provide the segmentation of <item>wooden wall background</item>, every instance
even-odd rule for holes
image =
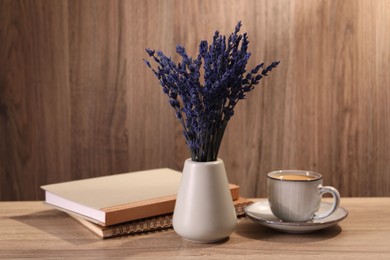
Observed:
[[[237,106],[235,115],[229,124],[220,153],[225,162],[230,181],[241,185],[243,196],[266,196],[266,173],[272,170],[297,168],[318,171],[324,174],[327,184],[336,186],[343,196],[390,196],[390,0],[312,0],[236,1],[212,0],[208,1],[138,0],[122,1],[0,0],[0,200],[25,200],[44,199],[39,186],[43,184],[159,167],[182,168],[183,162],[188,156],[180,128],[154,76],[143,64],[145,46],[160,49],[176,58],[174,52],[176,43],[182,43],[193,56],[196,52],[199,40],[211,38],[216,29],[225,34],[230,33],[239,19],[243,21],[243,31],[248,31],[252,56],[250,65],[263,61],[281,60],[281,64],[248,98]]]

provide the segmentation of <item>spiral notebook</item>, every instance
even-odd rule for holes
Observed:
[[[85,227],[94,233],[101,238],[105,239],[123,236],[127,236],[170,229],[172,228],[172,213],[143,219],[137,220],[115,225],[109,226],[102,226],[94,223],[82,217],[69,213],[68,214],[80,223]],[[244,211],[245,207],[253,203],[250,199],[240,198],[237,200],[233,201],[236,211],[237,217],[242,217],[245,215]]]

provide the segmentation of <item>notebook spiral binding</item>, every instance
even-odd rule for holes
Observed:
[[[168,215],[163,215],[140,220],[125,224],[120,224],[111,226],[112,230],[112,237],[116,237],[130,235],[138,234],[147,232],[151,232],[168,229],[173,228],[172,221],[172,214],[166,214]],[[247,202],[243,202],[235,205],[236,213],[238,218],[245,216],[245,208],[254,202],[248,200]]]
[[[118,236],[129,235],[147,232],[151,232],[170,228],[172,227],[172,214],[167,214],[169,215],[164,215],[156,217],[144,219],[127,224],[120,224],[113,226],[112,227],[113,234],[112,235],[113,237]]]

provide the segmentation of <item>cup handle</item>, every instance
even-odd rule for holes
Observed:
[[[340,202],[340,195],[338,191],[338,190],[333,187],[329,186],[324,186],[320,185],[319,188],[320,194],[321,196],[326,193],[328,193],[332,194],[333,198],[333,203],[330,209],[325,212],[321,214],[316,213],[313,218],[314,220],[319,219],[321,219],[327,217],[333,213],[339,206]]]

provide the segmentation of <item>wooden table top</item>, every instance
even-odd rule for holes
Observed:
[[[230,239],[224,242],[215,244],[198,244],[185,241],[172,230],[153,233],[102,240],[64,213],[49,207],[41,202],[0,202],[0,259],[25,258],[70,258],[74,259],[87,258],[91,259],[134,258],[178,259],[199,257],[203,259],[258,259],[262,257],[266,259],[329,259],[390,259],[390,198],[342,198],[341,206],[349,211],[348,217],[337,225],[317,232],[306,234],[287,234],[272,230],[255,223],[248,219],[241,219],[238,224],[236,232],[231,235]]]

